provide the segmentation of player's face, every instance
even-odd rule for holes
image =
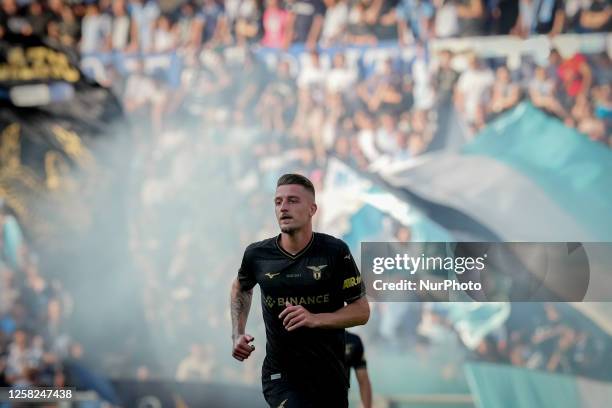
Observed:
[[[302,186],[293,184],[279,186],[276,191],[274,202],[275,202],[275,211],[281,232],[291,234],[307,225],[311,224],[312,217],[316,211],[316,206],[313,195]]]

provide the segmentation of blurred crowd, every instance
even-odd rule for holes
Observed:
[[[466,344],[460,332],[471,324],[469,319],[480,320],[481,327],[471,326],[475,332],[488,323],[481,316],[469,318],[471,312],[465,313],[458,321],[456,311],[446,305],[426,303],[397,303],[377,304],[378,308],[390,309],[385,312],[393,315],[394,319],[381,319],[379,331],[370,334],[370,342],[400,352],[416,352],[435,359],[436,353],[443,353],[443,349],[449,347],[449,339],[454,339],[464,350],[466,360],[471,360],[507,364],[530,369],[562,374],[584,376],[606,381],[612,379],[607,368],[611,362],[612,345],[607,335],[579,318],[569,305],[560,303],[511,303],[509,315],[502,320],[502,324],[493,324],[482,338],[473,344]],[[453,372],[449,364],[442,370]],[[493,312],[490,321],[496,320]],[[501,308],[497,313],[505,314]]]
[[[255,153],[291,147],[303,148],[301,155],[316,167],[321,167],[330,153],[362,170],[378,161],[407,159],[428,150],[435,134],[450,132],[446,123],[456,111],[468,139],[494,118],[525,100],[549,113],[594,141],[611,145],[612,94],[611,89],[612,64],[607,53],[561,55],[557,49],[551,49],[545,64],[537,64],[526,57],[518,67],[512,67],[503,58],[480,58],[474,53],[454,53],[446,49],[432,56],[423,47],[417,47],[413,58],[385,57],[371,70],[366,70],[354,61],[350,63],[344,51],[321,54],[315,51],[302,54],[298,65],[291,59],[281,57],[270,67],[247,49],[227,56],[223,52],[205,51],[197,58],[186,59],[178,87],[171,87],[158,72],[146,75],[142,61],[128,77],[114,76],[109,82],[123,98],[126,111],[133,116],[151,122],[150,135],[160,135],[170,119],[186,115],[201,121],[203,127],[212,123],[229,129],[242,126],[261,130],[268,141]]]
[[[497,34],[528,35],[609,31],[611,8],[606,0],[380,0],[276,1],[237,0],[169,1],[31,1],[1,0],[0,37],[10,31],[43,36],[52,43],[70,48],[83,55],[115,51],[130,56],[130,69],[123,71],[108,66],[102,81],[119,96],[130,121],[136,149],[130,181],[133,190],[128,205],[131,252],[142,278],[145,318],[154,329],[155,356],[134,366],[132,360],[116,361],[111,372],[145,379],[153,376],[205,380],[219,379],[258,384],[260,360],[251,359],[240,370],[224,363],[229,357],[229,322],[227,290],[247,243],[276,235],[271,197],[279,174],[298,171],[310,177],[318,191],[325,192],[325,165],[332,156],[362,171],[418,156],[435,148],[439,135],[455,132],[453,117],[469,138],[500,114],[526,99],[594,141],[610,146],[612,65],[608,53],[564,55],[554,48],[538,63],[526,57],[517,65],[505,59],[480,57],[476,52],[431,51],[426,44],[429,39]],[[58,281],[41,276],[31,254],[20,264],[5,262],[2,268],[0,345],[2,382],[33,381],[29,373],[60,367],[61,358],[79,358],[83,348],[69,339],[61,323],[70,310],[69,298]],[[559,372],[590,374],[603,352],[599,339],[563,325],[548,305],[541,321],[522,331],[509,326],[504,332],[481,343],[475,351],[479,358]],[[412,332],[420,345],[432,342],[416,330],[423,323],[446,328],[444,316],[423,310],[405,312],[383,304],[373,307],[378,320],[366,338],[382,342]],[[380,59],[373,69],[365,69],[344,47],[356,45],[374,47],[386,41],[415,47],[408,58],[395,54]],[[165,72],[151,67],[143,54],[177,52],[181,61],[177,82],[170,81]],[[270,61],[261,49],[289,50],[295,44],[307,45],[296,60],[279,50]],[[256,338],[263,339],[263,326],[254,302],[252,326]],[[396,225],[398,240],[410,240],[410,230]],[[228,220],[215,214],[233,214]]]
[[[610,4],[605,0],[244,0],[128,0],[3,0],[0,15],[0,38],[6,30],[27,34],[36,34],[68,46],[77,46],[82,53],[113,50],[124,51],[163,52],[177,47],[185,49],[257,43],[266,47],[286,49],[293,44],[303,43],[310,49],[340,45],[363,44],[373,45],[382,40],[396,40],[403,44],[422,43],[435,38],[466,37],[489,35],[521,35],[603,32],[611,31]]]
[[[0,207],[0,387],[26,387],[31,385],[44,386],[65,386],[74,383],[74,368],[81,367],[84,357],[84,348],[80,343],[71,337],[67,322],[73,309],[73,300],[63,286],[61,279],[49,276],[39,266],[38,258],[29,247],[21,228],[14,214],[1,202]]]

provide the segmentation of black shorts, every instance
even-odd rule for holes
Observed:
[[[294,385],[283,379],[267,380],[262,381],[264,398],[271,408],[348,408],[348,390],[343,387],[335,390],[327,389],[300,387]]]

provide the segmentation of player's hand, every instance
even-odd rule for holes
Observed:
[[[243,361],[249,357],[251,353],[255,350],[255,346],[249,343],[253,341],[254,337],[248,334],[244,334],[235,338],[233,344],[233,349],[232,356],[239,361]]]
[[[283,324],[286,330],[291,331],[296,329],[300,327],[307,327],[312,328],[316,326],[317,322],[316,315],[311,313],[302,306],[301,305],[297,306],[292,305],[286,301],[285,306],[287,307],[283,310],[279,316],[280,319],[283,319]]]

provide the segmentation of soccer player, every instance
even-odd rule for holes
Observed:
[[[337,408],[348,407],[348,379],[345,367],[345,328],[365,324],[369,318],[369,308],[360,274],[347,245],[341,240],[312,230],[312,218],[317,209],[314,187],[308,178],[295,174],[285,174],[279,178],[274,199],[275,211],[281,232],[277,237],[251,244],[246,248],[240,268],[231,290],[231,302],[233,357],[240,361],[246,360],[255,349],[253,337],[245,332],[254,286],[260,284],[262,309],[266,330],[266,355],[262,369],[262,385],[264,397],[272,408]]]
[[[354,369],[359,386],[361,399],[363,408],[372,408],[372,389],[367,369],[367,365],[365,357],[363,344],[359,336],[347,331],[346,335],[345,358],[347,374],[350,378],[350,368]]]

